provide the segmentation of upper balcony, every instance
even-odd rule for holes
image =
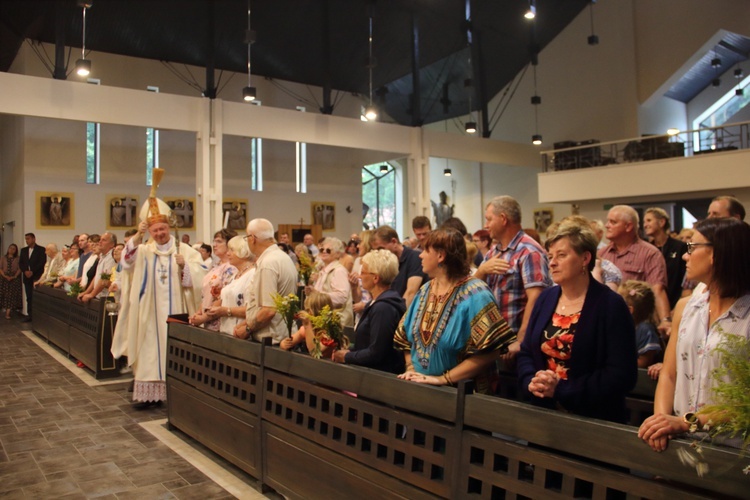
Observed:
[[[566,202],[716,190],[750,186],[750,174],[747,167],[750,162],[750,122],[741,122],[723,126],[606,142],[590,141],[575,144],[558,142],[555,149],[542,152],[544,171],[538,177],[540,203]]]

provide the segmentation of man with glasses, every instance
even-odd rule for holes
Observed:
[[[256,272],[250,283],[247,301],[246,320],[235,327],[234,336],[243,339],[251,337],[257,341],[265,337],[271,337],[273,344],[279,344],[289,333],[281,316],[277,315],[273,298],[276,293],[282,296],[296,293],[298,275],[294,262],[274,243],[274,228],[271,222],[265,219],[252,219],[246,227],[248,247],[256,257]]]

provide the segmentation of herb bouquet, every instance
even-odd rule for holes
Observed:
[[[292,294],[284,296],[278,294],[274,294],[273,299],[277,313],[282,317],[287,327],[290,338],[292,334],[292,327],[300,309],[300,300],[296,295]]]
[[[345,349],[349,346],[349,339],[343,334],[343,330],[341,326],[339,313],[326,305],[321,310],[317,316],[306,314],[306,318],[310,321],[313,332],[314,347],[310,353],[313,358],[320,359],[322,356],[322,349],[330,347]]]

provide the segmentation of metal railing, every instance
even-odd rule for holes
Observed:
[[[577,169],[654,160],[685,157],[744,149],[750,149],[750,120],[726,125],[678,132],[673,134],[653,135],[603,142],[592,140],[578,142],[568,141],[555,143],[555,149],[542,151],[543,168],[545,172]]]

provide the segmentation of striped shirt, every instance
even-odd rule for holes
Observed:
[[[528,299],[525,291],[527,288],[540,287],[546,288],[553,284],[549,274],[549,266],[547,254],[537,242],[523,231],[519,231],[514,237],[506,249],[502,249],[499,244],[491,248],[485,256],[485,261],[499,254],[505,260],[511,265],[504,275],[494,274],[487,275],[486,282],[493,293],[499,309],[501,313],[513,332],[517,333],[522,323],[524,313]]]
[[[666,264],[663,255],[656,247],[636,237],[634,242],[619,253],[612,242],[599,252],[599,257],[610,261],[616,265],[622,273],[622,281],[635,280],[647,282],[651,285],[661,285],[666,288],[667,282]]]

